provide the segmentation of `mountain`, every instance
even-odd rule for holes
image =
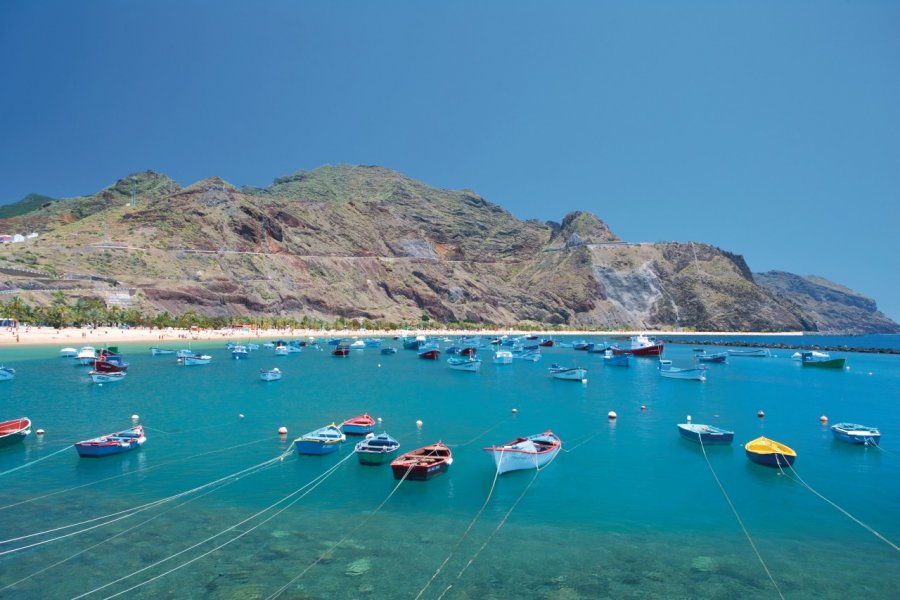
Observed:
[[[802,276],[779,271],[771,271],[754,274],[755,281],[768,290],[785,306],[802,321],[805,329],[817,331],[860,334],[867,333],[900,333],[900,326],[878,310],[875,301],[841,285],[816,276]]]
[[[849,315],[836,305],[830,321],[808,311],[805,298],[786,300],[783,294],[758,283],[742,257],[703,243],[630,244],[621,240],[597,217],[587,212],[571,212],[558,223],[521,220],[473,192],[436,189],[381,167],[340,165],[296,172],[262,188],[238,188],[215,176],[183,188],[164,175],[148,171],[126,177],[96,194],[61,200],[0,222],[7,230],[28,221],[42,234],[36,241],[0,248],[0,261],[91,280],[100,289],[77,292],[103,295],[103,280],[134,291],[133,298],[145,309],[178,314],[191,309],[210,315],[262,314],[416,322],[424,315],[437,320],[505,324],[527,322],[619,328],[693,328],[699,330],[795,330],[863,320],[859,327],[891,327],[890,320],[870,319],[863,310]]]
[[[19,201],[0,206],[0,219],[15,217],[27,214],[56,201],[55,198],[34,193],[30,193]]]

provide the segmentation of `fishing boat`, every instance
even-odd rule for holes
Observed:
[[[344,433],[333,423],[329,425],[307,433],[293,441],[299,455],[321,455],[335,452],[346,439]]]
[[[805,354],[810,354],[812,357],[825,359],[830,358],[830,354],[826,352],[811,350],[813,351],[800,351],[796,352],[791,356],[792,360],[801,361],[804,355]]]
[[[90,346],[86,346],[79,349],[78,353],[76,354],[75,361],[82,366],[88,366],[93,364],[97,357],[97,352],[95,348]]]
[[[395,479],[405,479],[424,481],[429,480],[438,475],[447,471],[452,462],[452,454],[450,448],[438,441],[437,443],[410,451],[393,460],[390,465]]]
[[[460,356],[473,357],[477,354],[477,347],[473,345],[465,345],[460,348],[459,354]]]
[[[180,360],[184,366],[205,365],[210,363],[213,358],[209,355],[199,355],[191,353],[191,354],[182,356]]]
[[[733,350],[729,349],[727,352],[729,356],[742,357],[749,357],[762,358],[769,357],[770,353],[768,349],[758,348],[760,349]]]
[[[379,352],[383,355],[388,355],[395,354],[397,353],[397,349],[393,347],[382,347]]]
[[[581,341],[576,341],[572,343],[572,348],[577,351],[587,351],[591,345],[588,341],[580,340]]]
[[[60,350],[60,356],[66,358],[73,358],[77,356],[78,350],[74,348],[68,347]]]
[[[400,447],[400,443],[385,432],[375,436],[368,436],[363,440],[357,443],[355,447],[355,451],[360,464],[367,465],[380,465],[392,460],[398,452]]]
[[[245,345],[235,345],[231,351],[233,359],[245,359],[249,358],[249,351]]]
[[[97,358],[94,362],[94,371],[108,373],[125,371],[128,369],[129,363],[124,360],[120,354],[104,349],[99,354]]]
[[[472,357],[466,358],[450,357],[447,361],[449,368],[453,370],[472,372],[479,372],[482,363],[481,359],[473,358]]]
[[[275,345],[274,352],[276,356],[287,356],[289,352],[288,345],[284,344]]]
[[[125,371],[113,372],[90,371],[89,375],[94,383],[107,383],[123,381],[127,374]]]
[[[84,441],[78,442],[74,445],[80,457],[99,457],[131,451],[139,447],[147,440],[142,426],[138,425],[129,429]]]
[[[437,360],[440,355],[440,351],[437,346],[431,345],[426,345],[420,347],[417,352],[417,356],[421,359],[432,360]]]
[[[335,346],[331,353],[332,356],[341,357],[349,357],[350,351],[350,346],[347,344],[340,344]]]
[[[421,347],[427,343],[425,336],[419,335],[412,339],[403,338],[403,348],[407,350],[413,350],[418,351]]]
[[[796,459],[797,455],[795,451],[789,447],[776,441],[761,436],[745,444],[745,452],[749,460],[762,465],[778,467],[784,465],[792,465]]]
[[[880,440],[880,432],[877,428],[851,423],[839,423],[832,426],[831,429],[834,438],[853,444],[878,445]]]
[[[630,363],[630,356],[627,354],[616,354],[613,350],[608,348],[604,352],[602,357],[603,364],[606,366],[617,366],[628,367]]]
[[[580,367],[563,367],[554,363],[549,369],[550,375],[554,378],[564,380],[568,380],[586,382],[587,369]]]
[[[169,348],[151,347],[150,349],[151,355],[155,356],[162,355],[168,355],[175,354],[176,350]]]
[[[538,344],[539,346],[544,347],[553,347],[554,343],[554,339],[541,339]]]
[[[279,368],[276,367],[271,369],[261,369],[259,372],[259,376],[261,380],[266,381],[273,381],[280,380],[282,376],[282,373]]]
[[[176,357],[180,359],[186,356],[193,356],[194,352],[190,349],[180,349],[176,351]]]
[[[344,421],[341,425],[341,429],[345,435],[366,435],[373,432],[376,420],[367,414],[363,414]]]
[[[535,362],[539,361],[542,357],[542,355],[538,348],[534,350],[527,350],[513,351],[513,358],[528,361]]]
[[[641,335],[631,336],[626,344],[612,346],[613,352],[617,354],[629,354],[635,356],[661,356],[665,346],[652,338],[642,334]]]
[[[14,368],[0,365],[0,381],[11,380],[15,378],[15,374],[16,372]]]
[[[734,432],[713,426],[709,425],[692,423],[688,416],[688,423],[677,424],[678,431],[683,438],[696,443],[709,444],[731,444],[733,440]]]
[[[303,348],[307,345],[306,342],[294,340],[290,340],[286,345],[286,350],[288,354],[293,353],[301,353]]]
[[[494,354],[493,362],[496,364],[512,364],[513,355],[511,351],[505,350],[497,350]]]
[[[813,356],[812,352],[801,352],[801,364],[805,367],[825,368],[834,369],[844,369],[846,358],[823,358]]]
[[[9,446],[23,441],[27,435],[31,432],[31,421],[26,417],[0,422],[0,447]]]
[[[708,363],[725,363],[728,356],[728,352],[722,352],[718,353],[706,354],[706,353],[697,355],[696,357],[699,362]]]
[[[511,471],[525,469],[539,469],[552,461],[561,449],[561,439],[549,430],[545,432],[525,437],[520,437],[504,445],[484,448],[485,451],[490,453],[495,462],[499,475]]]
[[[706,381],[706,375],[707,371],[706,367],[684,369],[673,366],[671,360],[660,360],[658,367],[660,375],[667,378],[687,380]]]
[[[364,349],[366,346],[365,342],[362,340],[357,339],[350,344],[350,348],[353,349]]]
[[[382,343],[382,339],[372,338],[367,338],[363,340],[365,347],[369,347],[376,348],[380,347]]]

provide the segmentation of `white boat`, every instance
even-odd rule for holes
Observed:
[[[706,381],[706,374],[708,370],[705,366],[697,368],[691,368],[687,369],[674,367],[671,360],[664,359],[659,361],[658,367],[661,376],[674,379]]]
[[[726,351],[728,352],[729,356],[742,357],[769,357],[770,353],[768,349],[758,349],[736,350],[730,349]]]
[[[90,346],[86,346],[79,349],[75,359],[79,364],[84,366],[93,365],[97,357],[97,352],[95,348]]]
[[[94,383],[107,383],[121,381],[126,377],[126,371],[114,372],[106,372],[92,371],[89,373]]]
[[[587,369],[580,367],[563,367],[553,363],[549,369],[550,375],[556,379],[576,381],[587,382]]]
[[[180,360],[184,366],[202,365],[209,364],[212,358],[210,355],[197,355],[193,354],[183,356]]]
[[[192,350],[188,349],[181,349],[176,351],[176,356],[179,358],[183,358],[187,356],[194,356],[194,354]]]
[[[263,347],[268,348],[272,348],[276,345],[275,344],[274,342],[265,342],[263,345]]]
[[[232,357],[235,359],[246,359],[250,356],[246,346],[242,345],[235,345],[232,350]]]
[[[155,356],[162,355],[168,355],[175,354],[176,351],[174,349],[155,347],[150,347],[151,355]]]
[[[511,351],[505,350],[497,350],[494,354],[493,362],[496,364],[507,364],[507,365],[512,363],[513,355]]]
[[[826,352],[814,351],[810,351],[807,353],[814,358],[821,359],[826,359],[830,358],[830,354]],[[799,352],[795,352],[791,357],[793,361],[794,360],[801,361],[803,357],[803,353]]]
[[[259,350],[259,344],[251,343],[247,343],[245,348],[249,351],[254,351]]]
[[[73,358],[77,356],[78,350],[74,348],[68,347],[60,350],[60,356],[67,358]]]
[[[264,369],[259,371],[259,375],[261,380],[266,381],[271,381],[280,380],[282,376],[282,373],[278,367],[272,369],[266,370]]]
[[[0,381],[9,380],[14,379],[16,371],[12,367],[0,366]]]
[[[831,427],[834,438],[853,444],[873,445],[877,446],[880,440],[880,432],[877,428],[853,423],[838,423]]]
[[[302,351],[302,347],[297,343],[287,343],[286,348],[288,353],[301,353]]]
[[[287,356],[289,352],[288,346],[286,345],[279,345],[275,347],[274,352],[276,356]]]
[[[534,362],[539,361],[542,357],[541,351],[531,350],[523,350],[525,351],[513,352],[513,358],[518,359]]]
[[[514,470],[529,469],[539,469],[548,464],[554,459],[561,449],[561,439],[550,431],[539,434],[518,438],[504,445],[484,448],[485,451],[491,454],[497,467],[498,475]]]
[[[366,346],[365,342],[362,340],[357,339],[350,344],[350,348],[353,349],[364,349]]]
[[[482,363],[481,359],[473,358],[472,357],[466,358],[451,357],[446,360],[451,369],[456,370],[472,372],[478,372]]]

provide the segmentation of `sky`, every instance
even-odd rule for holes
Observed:
[[[14,202],[32,191],[60,198],[92,193],[133,172],[153,169],[185,185],[216,175],[236,185],[264,186],[293,171],[340,163],[382,165],[436,187],[472,190],[521,218],[559,221],[573,210],[592,211],[627,241],[700,241],[743,255],[753,271],[779,270],[823,276],[875,299],[882,311],[900,322],[900,33],[900,1],[801,1],[472,2],[270,1],[0,1],[0,203]]]

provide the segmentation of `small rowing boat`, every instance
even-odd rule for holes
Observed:
[[[341,430],[348,435],[365,435],[373,432],[375,423],[375,419],[367,414],[363,414],[344,421],[341,425]]]
[[[716,427],[711,425],[691,423],[689,417],[687,423],[677,424],[680,435],[684,438],[695,443],[708,444],[731,444],[733,440],[734,432]]]
[[[335,452],[346,439],[342,431],[333,423],[329,425],[307,433],[293,441],[299,455],[321,455]]]
[[[12,445],[23,441],[27,435],[31,432],[31,421],[26,417],[10,420],[4,422],[0,422],[0,447]]]
[[[449,448],[440,442],[413,450],[402,455],[391,462],[392,473],[395,479],[405,479],[424,481],[429,480],[447,471],[452,463],[452,454]]]
[[[142,426],[138,425],[129,429],[84,441],[78,442],[74,445],[80,457],[99,457],[131,451],[139,447],[147,440]]]
[[[385,432],[375,436],[370,436],[356,444],[355,450],[360,464],[367,465],[380,465],[393,459],[399,450],[400,443]]]
[[[776,467],[792,465],[797,457],[796,452],[791,448],[781,443],[762,436],[744,444],[745,452],[749,460],[758,464]]]
[[[520,437],[504,445],[484,448],[486,452],[490,453],[495,462],[499,475],[514,470],[531,469],[539,469],[548,464],[554,459],[561,449],[561,441],[559,437],[549,430],[545,432],[525,437]]]
[[[851,423],[838,423],[831,427],[834,438],[853,444],[878,445],[880,438],[880,432],[877,428]]]

